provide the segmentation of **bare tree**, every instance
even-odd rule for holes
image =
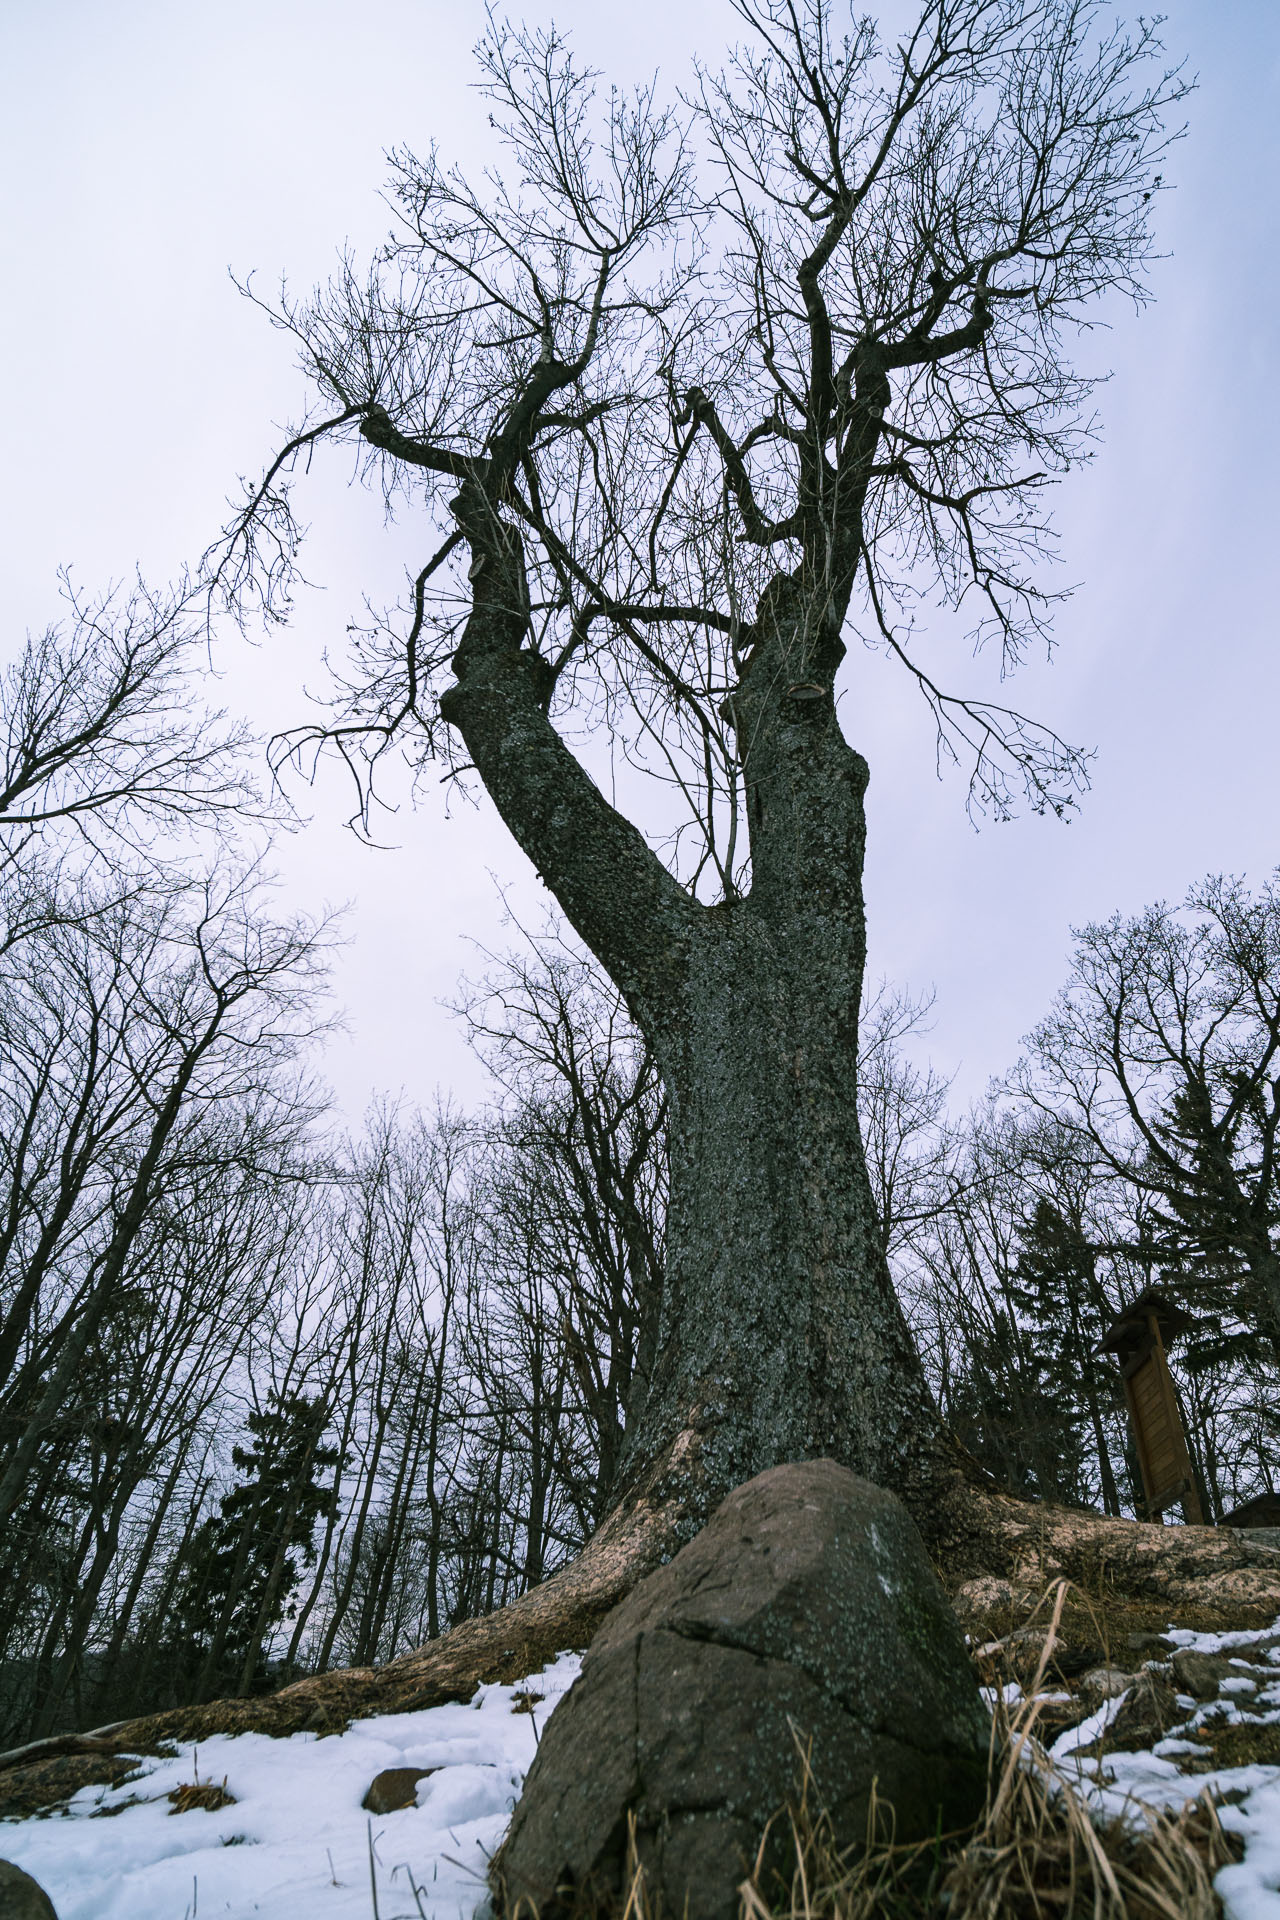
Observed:
[[[31,1733],[37,1737],[54,1727],[69,1695],[80,1696],[94,1654],[138,1637],[134,1611],[150,1574],[166,1515],[199,1440],[226,1418],[233,1397],[229,1377],[245,1361],[251,1331],[273,1289],[280,1239],[279,1185],[293,1170],[289,1120],[276,1101],[270,1114],[219,1112],[199,1151],[189,1137],[183,1170],[170,1169],[112,1311],[84,1358],[75,1389],[44,1438],[39,1523],[11,1526],[4,1563],[12,1579],[24,1549],[55,1571],[35,1641]],[[99,1674],[88,1679],[91,1694],[116,1689],[113,1703],[131,1704],[132,1673],[115,1673],[106,1654]],[[260,1127],[269,1119],[273,1151],[265,1152]]]
[[[1119,1223],[1125,1197],[1096,1156],[1080,1153],[1077,1141],[1039,1116],[1016,1113],[993,1099],[980,1106],[955,1133],[944,1190],[921,1229],[911,1235],[904,1265],[904,1286],[942,1406],[966,1445],[1005,1485],[1071,1504],[1100,1504],[1108,1515],[1122,1512],[1114,1461],[1122,1453],[1114,1369],[1094,1352],[1132,1279]]]
[[[1081,756],[1007,707],[949,694],[911,646],[911,611],[923,593],[973,605],[1009,667],[1048,619],[1034,566],[1046,540],[1043,489],[1085,449],[1089,382],[1068,361],[1070,338],[1110,294],[1142,300],[1151,208],[1168,144],[1163,116],[1184,85],[1160,67],[1155,29],[1108,30],[1092,0],[932,0],[896,46],[822,0],[740,0],[745,40],[724,73],[703,72],[686,110],[661,109],[652,88],[598,99],[556,34],[494,28],[479,51],[492,120],[509,165],[477,189],[434,157],[396,156],[397,233],[375,264],[273,314],[298,340],[318,401],[234,520],[211,577],[243,612],[256,592],[283,613],[297,545],[286,472],[321,439],[354,440],[391,505],[423,524],[425,557],[405,611],[356,638],[343,710],[323,736],[359,768],[394,743],[478,775],[509,828],[618,989],[658,1063],[670,1098],[670,1208],[657,1364],[615,1489],[697,1523],[727,1488],[780,1459],[828,1454],[905,1493],[926,1526],[955,1467],[889,1276],[865,1164],[857,1112],[858,1013],[866,953],[862,891],[867,763],[840,731],[834,689],[851,631],[903,659],[937,716],[942,749],[971,756],[974,804],[1002,813],[1022,786],[1035,806],[1061,811],[1084,775]],[[593,728],[688,809],[666,857],[609,801],[567,741]]]
[[[62,586],[70,617],[29,638],[0,676],[0,866],[56,827],[72,827],[91,843],[106,837],[145,849],[154,861],[156,833],[166,826],[219,825],[258,810],[242,765],[247,730],[202,707],[192,693],[191,670],[202,639],[195,588],[187,581],[169,593],[157,593],[140,582],[129,592],[114,590],[94,600],[83,596],[65,573]]]
[[[473,1040],[506,1094],[487,1126],[486,1270],[498,1291],[506,1291],[515,1339],[533,1338],[542,1352],[551,1327],[556,1367],[567,1363],[572,1383],[561,1410],[565,1439],[561,1471],[574,1481],[585,1532],[603,1516],[619,1469],[627,1426],[646,1398],[660,1315],[667,1200],[667,1102],[653,1056],[628,1016],[618,991],[577,945],[549,930],[529,956],[513,956],[495,965],[464,1007]]]
[[[957,1131],[947,1115],[949,1083],[932,1065],[918,1066],[905,1043],[926,1029],[933,1004],[933,993],[919,999],[882,981],[865,996],[859,1023],[858,1106],[873,1201],[885,1254],[893,1271],[916,1235],[943,1211],[954,1206],[959,1182],[956,1170]]]
[[[321,1027],[313,1007],[321,952],[316,929],[298,921],[272,923],[262,912],[253,873],[178,884],[78,925],[53,995],[47,989],[55,954],[19,949],[29,991],[15,1009],[3,993],[5,1017],[34,1013],[39,1043],[17,1054],[14,1077],[19,1114],[33,1119],[9,1178],[9,1271],[4,1274],[6,1410],[15,1413],[0,1463],[0,1521],[7,1523],[28,1496],[43,1450],[74,1392],[87,1356],[115,1311],[166,1192],[181,1192],[186,1168],[207,1158],[211,1114],[250,1100],[239,1156],[288,1118],[296,1125],[301,1102],[279,1084],[304,1039]]]
[[[1010,1084],[1024,1100],[1049,1113],[1152,1204],[1145,1230],[1149,1251],[1175,1285],[1186,1285],[1205,1311],[1262,1334],[1280,1360],[1280,943],[1280,879],[1274,878],[1255,896],[1239,881],[1212,876],[1190,892],[1181,909],[1159,904],[1132,918],[1118,916],[1080,931],[1070,977],[1049,1017],[1036,1028]]]

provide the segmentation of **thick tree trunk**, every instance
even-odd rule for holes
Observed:
[[[750,893],[708,911],[684,973],[679,1011],[652,1038],[670,1090],[671,1187],[666,1281],[651,1391],[629,1441],[622,1485],[651,1470],[665,1451],[705,1483],[690,1507],[703,1515],[734,1486],[782,1460],[831,1457],[916,1502],[949,1455],[889,1275],[865,1164],[857,1107],[858,1016],[865,959],[862,877],[866,764],[841,736],[830,691],[832,664],[801,643],[794,616],[762,632],[732,705],[746,769],[753,870]],[[795,597],[791,581],[782,581],[765,616]]]
[[[634,1416],[614,1499],[671,1502],[694,1530],[735,1485],[784,1460],[829,1457],[898,1492],[924,1517],[959,1457],[946,1441],[887,1270],[856,1116],[858,1015],[865,956],[862,880],[866,762],[844,742],[833,705],[842,609],[800,576],[777,575],[764,593],[729,710],[743,757],[752,860],[750,893],[706,909],[695,902],[598,791],[549,723],[535,657],[526,648],[524,565],[516,532],[465,493],[454,505],[473,549],[474,606],[453,664],[459,680],[442,701],[499,810],[580,934],[622,990],[661,1067],[670,1097],[671,1183],[663,1307],[649,1394]]]

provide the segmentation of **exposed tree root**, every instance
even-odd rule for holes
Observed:
[[[689,1532],[685,1507],[676,1501],[655,1504],[643,1499],[610,1517],[575,1560],[504,1609],[461,1623],[436,1640],[381,1667],[322,1672],[264,1697],[225,1699],[141,1717],[82,1735],[59,1735],[0,1754],[0,1817],[21,1816],[58,1803],[88,1784],[119,1781],[129,1768],[120,1758],[198,1743],[214,1735],[254,1731],[282,1737],[301,1731],[338,1734],[353,1718],[423,1709],[472,1697],[478,1685],[524,1677],[565,1649],[586,1647],[606,1614],[646,1575],[672,1554]]]
[[[992,1607],[1032,1605],[1050,1582],[1064,1578],[1098,1601],[1178,1613],[1180,1623],[1213,1625],[1226,1618],[1239,1627],[1268,1624],[1280,1610],[1280,1553],[1228,1528],[1169,1526],[1109,1518],[1081,1510],[1034,1505],[1000,1492],[963,1486],[939,1506],[929,1541],[934,1560],[961,1614],[983,1617]]]
[[[429,1644],[378,1668],[321,1673],[262,1698],[218,1701],[148,1716],[82,1736],[60,1736],[0,1755],[0,1815],[22,1813],[55,1803],[87,1784],[121,1776],[121,1756],[200,1742],[215,1734],[258,1731],[282,1737],[299,1731],[340,1732],[352,1718],[422,1709],[471,1697],[479,1685],[523,1677],[566,1648],[586,1647],[606,1613],[690,1535],[688,1501],[643,1496],[608,1520],[575,1561],[501,1611],[462,1623]],[[1001,1632],[1032,1607],[1051,1579],[1067,1578],[1126,1624],[1163,1624],[1251,1626],[1267,1624],[1280,1613],[1280,1554],[1227,1529],[1164,1527],[1029,1503],[957,1480],[950,1493],[932,1504],[924,1530],[936,1565],[967,1627]]]

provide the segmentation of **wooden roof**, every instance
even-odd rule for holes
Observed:
[[[1162,1342],[1167,1348],[1171,1340],[1197,1326],[1197,1318],[1175,1304],[1156,1289],[1148,1288],[1127,1305],[1104,1334],[1097,1351],[1108,1351],[1123,1355],[1149,1335],[1151,1317],[1154,1313]]]

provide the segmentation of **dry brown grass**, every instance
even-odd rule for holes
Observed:
[[[1175,1813],[1137,1812],[1132,1821],[1097,1826],[1077,1788],[1055,1766],[1036,1734],[1043,1711],[1039,1693],[1051,1666],[1064,1609],[1073,1597],[1063,1582],[1048,1592],[1043,1613],[1048,1628],[1022,1702],[1011,1712],[996,1710],[986,1806],[973,1830],[914,1845],[895,1844],[891,1808],[873,1796],[862,1844],[841,1848],[816,1788],[805,1743],[798,1739],[799,1766],[796,1796],[762,1841],[754,1872],[741,1887],[741,1920],[1220,1920],[1222,1908],[1211,1882],[1218,1869],[1239,1854],[1239,1840],[1223,1832],[1212,1798],[1204,1794]],[[660,1920],[637,1856],[633,1829],[629,1854],[628,1891],[620,1920]],[[783,1838],[790,1879],[768,1870],[769,1842]]]
[[[994,1770],[986,1808],[975,1833],[956,1851],[939,1887],[937,1909],[948,1920],[1038,1920],[1049,1914],[1092,1920],[1216,1920],[1222,1909],[1212,1885],[1213,1874],[1234,1855],[1210,1797],[1204,1795],[1175,1814],[1150,1813],[1140,1824],[1128,1821],[1096,1826],[1082,1797],[1055,1767],[1033,1735],[1034,1700],[1009,1721],[1002,1758]]]
[[[198,1809],[215,1812],[225,1806],[235,1804],[235,1797],[227,1790],[227,1780],[225,1775],[220,1783],[200,1780],[197,1758],[193,1752],[194,1781],[181,1784],[165,1795],[170,1803],[171,1815]]]

